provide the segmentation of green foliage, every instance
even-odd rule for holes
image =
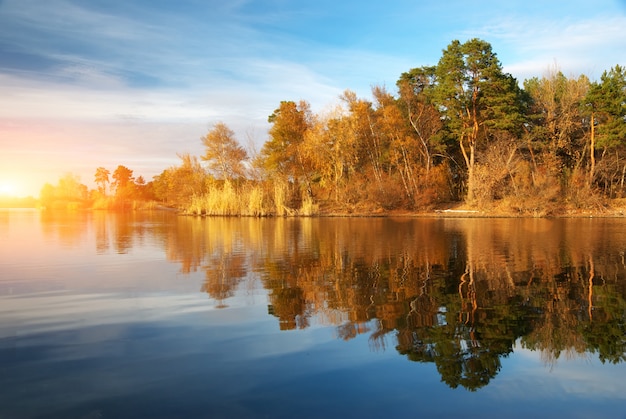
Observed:
[[[515,79],[502,71],[501,65],[489,43],[478,39],[473,39],[462,44],[458,41],[454,41],[448,46],[434,70],[434,83],[432,89],[433,102],[441,112],[447,135],[456,140],[467,169],[467,202],[474,203],[478,185],[475,178],[475,167],[480,149],[486,148],[488,144],[494,141],[499,132],[504,131],[513,134],[521,132],[524,120],[522,95]]]
[[[596,115],[594,120],[597,125],[597,146],[603,148],[613,148],[626,145],[626,68],[618,65],[603,73],[599,82],[592,83],[584,102]]]

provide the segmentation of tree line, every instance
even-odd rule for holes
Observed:
[[[96,169],[97,196],[115,195],[115,206],[130,199],[152,200],[196,214],[219,215],[308,215],[317,213],[370,214],[398,210],[423,212],[454,201],[475,208],[519,214],[548,215],[570,210],[591,209],[599,210],[626,196],[626,69],[618,65],[603,73],[598,81],[591,81],[587,76],[569,77],[552,67],[547,74],[519,82],[505,71],[488,41],[473,38],[465,43],[455,40],[444,49],[437,64],[409,69],[398,77],[395,94],[380,86],[372,87],[372,100],[363,99],[347,89],[332,110],[315,114],[307,101],[283,101],[268,119],[271,127],[260,151],[244,149],[228,126],[220,121],[202,138],[206,153],[202,156],[182,155],[180,165],[168,168],[147,184],[126,175],[114,179],[108,192],[106,169]]]

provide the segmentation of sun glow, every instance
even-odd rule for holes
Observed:
[[[0,180],[0,196],[13,197],[17,196],[18,192],[19,194],[19,189],[18,185],[14,182],[4,180]]]

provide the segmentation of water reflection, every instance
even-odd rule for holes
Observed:
[[[602,362],[619,363],[626,358],[626,266],[623,253],[626,249],[626,222],[616,219],[348,219],[316,218],[304,219],[194,218],[159,215],[156,219],[133,215],[92,214],[97,253],[126,253],[147,240],[164,249],[168,260],[178,263],[181,273],[203,272],[204,280],[201,289],[224,308],[246,280],[257,278],[268,292],[268,312],[281,330],[304,329],[315,323],[335,326],[337,338],[347,340],[366,334],[373,349],[393,347],[410,361],[435,364],[442,380],[453,389],[460,386],[474,391],[488,384],[502,368],[502,358],[512,353],[516,344],[540,354],[548,367],[561,358],[596,353]],[[62,219],[42,215],[44,234],[61,236],[61,242],[73,246],[85,235],[83,224],[67,226]]]

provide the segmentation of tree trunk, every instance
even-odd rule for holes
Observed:
[[[620,188],[622,195],[624,192],[624,179],[626,176],[626,163],[622,169],[622,179],[620,182]]]
[[[476,196],[475,195],[476,188],[475,173],[475,145],[470,145],[469,159],[466,159],[468,166],[467,192],[466,204],[467,203],[471,205],[474,204]]]
[[[589,262],[589,266],[590,270],[588,282],[589,289],[588,290],[588,310],[589,320],[592,321],[593,309],[593,280],[595,276],[595,268],[593,258],[590,254]]]
[[[595,171],[595,163],[596,165],[595,158],[595,121],[594,114],[592,111],[590,125],[591,123],[590,144],[590,161],[589,182],[589,186],[591,186],[593,182]]]

